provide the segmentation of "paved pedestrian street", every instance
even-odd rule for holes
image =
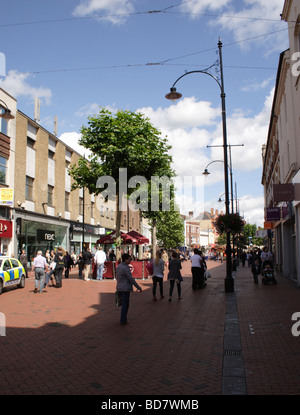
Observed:
[[[254,285],[250,268],[239,266],[235,277],[235,292],[225,294],[224,287],[226,264],[208,260],[208,267],[212,276],[204,290],[192,291],[190,262],[183,262],[182,300],[178,300],[175,288],[172,301],[168,301],[169,282],[165,278],[164,287],[165,298],[152,302],[152,280],[138,280],[144,291],[131,293],[128,317],[130,324],[124,327],[119,324],[120,308],[116,307],[114,296],[116,284],[115,280],[91,281],[83,282],[73,273],[68,280],[63,279],[62,289],[48,288],[41,294],[34,293],[34,278],[28,278],[24,289],[11,288],[0,296],[0,312],[4,314],[6,321],[6,336],[0,336],[2,354],[0,370],[1,395],[152,395],[158,397],[192,395],[298,395],[300,391],[300,337],[291,334],[294,325],[294,334],[300,334],[296,321],[292,321],[292,315],[300,310],[300,291],[291,280],[278,276],[278,285]]]

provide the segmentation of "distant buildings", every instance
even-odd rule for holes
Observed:
[[[190,247],[198,247],[202,249],[208,250],[216,246],[216,242],[219,236],[216,232],[213,225],[213,221],[219,214],[218,210],[211,209],[210,213],[206,211],[195,218],[193,216],[193,212],[189,212],[188,216],[181,215],[184,221],[185,229],[185,246]]]

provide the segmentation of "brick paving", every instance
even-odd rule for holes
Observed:
[[[0,312],[6,315],[6,336],[0,337],[2,356],[0,369],[1,395],[52,395],[197,395],[221,395],[224,378],[224,332],[228,294],[224,292],[225,265],[209,260],[208,265],[212,275],[205,289],[194,292],[191,287],[190,263],[184,262],[183,267],[182,301],[178,301],[175,289],[172,302],[168,302],[169,283],[164,279],[165,299],[152,302],[152,280],[138,280],[144,291],[131,293],[128,318],[131,323],[127,326],[119,326],[120,309],[114,304],[115,280],[108,280],[83,282],[73,272],[68,280],[64,280],[62,289],[49,288],[41,294],[33,294],[34,278],[28,278],[24,289],[11,288],[0,296]],[[300,394],[300,337],[294,337],[291,332],[293,313],[300,312],[300,291],[292,281],[279,276],[277,286],[254,285],[249,268],[239,266],[235,281],[235,292],[247,395],[257,395]]]

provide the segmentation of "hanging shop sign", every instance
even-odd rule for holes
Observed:
[[[273,196],[274,202],[294,201],[294,185],[291,183],[286,183],[284,184],[273,184]]]
[[[3,238],[12,238],[12,222],[10,221],[4,220],[0,220],[0,237]]]
[[[0,188],[0,206],[4,206],[13,207],[14,191],[12,188]]]
[[[280,207],[271,207],[273,208],[268,207],[270,208],[266,208],[266,222],[277,221],[279,221],[281,217],[281,211]]]

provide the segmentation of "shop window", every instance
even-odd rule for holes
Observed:
[[[28,176],[26,176],[26,180],[25,195],[25,199],[31,201],[33,201],[33,187],[34,179]]]
[[[7,183],[6,182],[6,173],[7,161],[4,157],[0,157],[0,182],[3,184]]]

